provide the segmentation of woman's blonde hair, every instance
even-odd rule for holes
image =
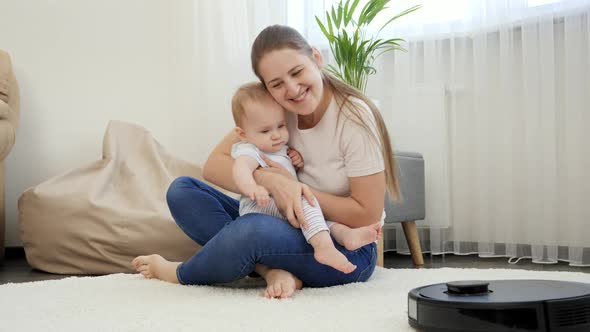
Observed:
[[[322,74],[324,86],[329,88],[334,94],[341,110],[345,108],[350,110],[350,112],[339,112],[339,116],[343,114],[366,130],[367,133],[374,136],[370,126],[364,119],[359,105],[350,99],[358,98],[368,105],[375,119],[381,151],[385,164],[385,169],[386,185],[387,191],[392,199],[397,200],[401,198],[399,183],[396,170],[397,168],[393,154],[393,150],[389,134],[379,111],[375,104],[360,91],[333,76],[328,72],[322,69]],[[273,25],[262,30],[254,41],[251,52],[251,61],[253,70],[264,85],[264,81],[260,74],[258,66],[263,56],[269,52],[286,48],[295,50],[313,59],[313,49],[299,32],[291,27],[279,25]]]

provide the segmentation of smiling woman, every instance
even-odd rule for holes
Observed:
[[[254,176],[256,184],[268,191],[279,209],[288,221],[265,214],[253,213],[242,215],[238,210],[238,203],[205,183],[192,178],[182,177],[174,181],[168,190],[167,199],[173,217],[180,227],[195,241],[204,247],[186,262],[167,262],[159,255],[139,256],[133,262],[135,268],[147,276],[184,284],[210,284],[228,282],[241,278],[256,270],[267,282],[266,297],[289,297],[302,286],[320,287],[367,281],[374,271],[377,259],[376,244],[373,239],[377,238],[384,218],[384,197],[386,189],[394,199],[400,194],[388,135],[382,119],[372,103],[361,93],[322,70],[323,63],[321,55],[294,29],[286,26],[274,25],[263,29],[253,43],[251,55],[252,68],[274,101],[288,112],[289,144],[304,156],[305,166],[299,173],[300,181],[283,173],[277,165],[256,170]],[[311,204],[316,198],[326,219],[336,221],[330,229],[336,239],[347,229],[357,229],[374,225],[374,238],[358,248],[335,244],[335,255],[344,258],[343,263],[324,261],[313,243],[314,238],[307,240],[298,229],[310,221],[302,203],[302,195]],[[231,174],[236,161],[231,157],[232,147],[241,139],[233,130],[214,149],[204,167],[204,178],[230,191],[243,192]],[[306,121],[306,125],[300,127],[299,120]]]

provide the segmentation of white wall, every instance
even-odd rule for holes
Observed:
[[[20,0],[0,0],[0,48],[7,50],[12,56],[16,74],[21,90],[21,120],[16,143],[7,160],[6,181],[7,229],[6,246],[21,246],[18,225],[17,199],[24,190],[65,171],[101,159],[102,138],[109,120],[113,119],[131,122],[146,127],[163,146],[181,158],[202,163],[213,143],[220,138],[220,127],[231,129],[230,117],[220,117],[209,127],[200,121],[207,118],[206,110],[193,109],[194,101],[199,95],[195,83],[196,70],[193,66],[193,4],[189,1],[125,0],[82,1],[74,0],[46,1]]]

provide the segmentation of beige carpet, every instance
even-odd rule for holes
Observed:
[[[545,279],[590,282],[590,273],[548,272],[496,269],[386,269],[378,268],[369,282],[319,289],[308,288],[298,292],[294,298],[287,300],[269,300],[258,296],[261,290],[256,282],[244,282],[239,284],[245,288],[174,285],[155,280],[148,280],[139,275],[120,274],[98,277],[87,277],[17,284],[0,285],[0,331],[191,331],[324,331],[414,331],[407,323],[407,293],[414,287],[454,280],[475,279],[483,280],[504,279]]]

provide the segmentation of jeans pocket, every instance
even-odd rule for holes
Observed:
[[[368,266],[362,271],[360,272],[356,281],[357,282],[364,282],[368,280],[374,272],[376,264],[376,245],[372,244],[369,252],[370,258],[370,262]]]

